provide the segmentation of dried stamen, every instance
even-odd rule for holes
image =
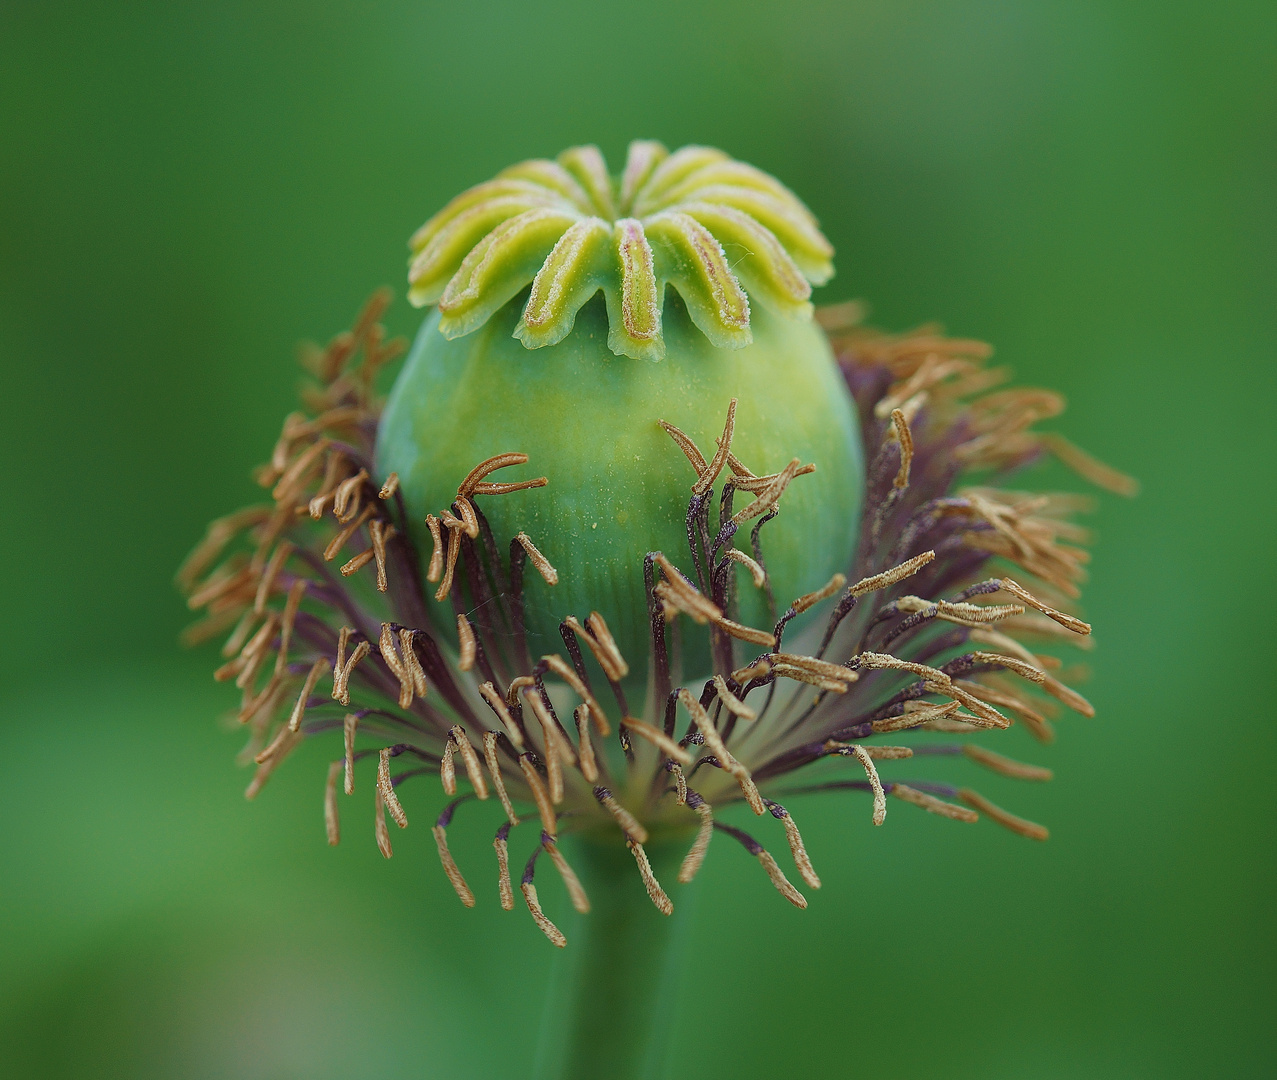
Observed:
[[[594,797],[613,817],[627,837],[641,844],[648,841],[648,832],[633,814],[619,803],[610,790],[605,787],[598,786],[593,789]]]
[[[343,720],[344,750],[344,793],[349,796],[353,794],[354,788],[354,748],[358,719],[355,714],[347,713]]]
[[[508,847],[508,835],[511,824],[506,822],[498,829],[494,841],[494,848],[497,854],[499,875],[498,879],[500,903],[502,908],[507,911],[513,910],[514,904],[512,886],[509,870]]]
[[[627,845],[635,859],[647,893],[659,912],[667,916],[673,913],[673,904],[660,885],[653,872],[647,855],[641,842],[631,839],[627,839]]]
[[[337,802],[337,780],[343,770],[343,761],[338,760],[330,763],[328,774],[325,786],[324,809],[325,826],[329,846],[336,846],[340,841],[340,835],[339,814]]]
[[[632,732],[658,748],[668,757],[684,765],[689,765],[693,762],[691,754],[661,730],[636,718],[627,716],[621,719],[621,726],[626,730]]]
[[[330,668],[329,662],[326,657],[320,657],[314,661],[304,681],[303,685],[289,719],[288,726],[291,731],[295,732],[299,730],[305,711],[307,702],[314,688],[320,677],[328,672]]]
[[[452,815],[460,800],[456,800],[447,806],[432,829],[441,862],[446,875],[464,906],[470,908],[475,906],[475,898],[448,848],[446,837],[446,829],[451,820]]]
[[[685,689],[680,689],[678,693],[680,703],[684,706],[703,736],[705,744],[718,759],[722,765],[737,781],[748,804],[755,814],[760,815],[765,812],[764,804],[748,769],[729,752],[708,714],[696,699]]]
[[[973,790],[964,788],[958,791],[958,797],[969,806],[985,814],[1002,826],[1022,836],[1041,841],[1049,839],[1049,830],[1044,826],[1018,817],[1001,808]]]
[[[529,559],[546,582],[552,586],[558,583],[558,573],[525,533],[519,532],[515,538],[525,551]]]
[[[459,645],[459,651],[458,668],[462,671],[469,671],[473,667],[476,655],[476,640],[473,627],[465,614],[457,613],[457,626]]]
[[[967,757],[993,771],[1010,778],[1037,781],[1050,781],[1054,774],[1050,769],[1014,760],[975,744],[965,744],[962,749]]]
[[[391,752],[389,748],[383,748],[379,754],[377,785],[378,791],[389,813],[399,827],[403,828],[407,826],[408,820],[395,792],[389,770],[389,763]]]
[[[487,766],[500,802],[507,815],[510,825],[519,825],[519,819],[515,812],[504,782],[499,760],[496,753],[496,746],[500,735],[494,731],[486,731],[483,738],[485,762]]]
[[[734,694],[729,689],[725,680],[721,675],[714,675],[713,681],[717,695],[727,709],[734,715],[743,720],[752,721],[757,718],[757,712]]]
[[[974,822],[978,820],[978,814],[971,810],[942,800],[932,795],[900,783],[893,783],[891,787],[891,795],[920,807],[929,812],[955,820],[966,822]]]
[[[424,518],[431,535],[433,543],[432,553],[426,576],[426,580],[431,583],[439,581],[443,572],[444,542],[441,535],[439,519],[433,515],[429,514]]]
[[[554,864],[561,876],[574,908],[581,914],[590,912],[590,901],[578,877],[562,854],[557,844],[552,837],[546,835],[542,837],[543,848]]]
[[[892,410],[890,418],[900,447],[901,460],[898,472],[893,484],[897,490],[902,490],[908,487],[911,465],[914,454],[913,440],[907,419],[901,409],[897,408]]]
[[[397,492],[400,483],[400,479],[397,472],[391,472],[378,493],[378,497],[383,500],[389,499]]]
[[[574,719],[578,736],[578,758],[581,771],[587,782],[592,784],[596,782],[599,775],[595,755],[590,736],[590,708],[588,704],[581,704],[574,711]]]
[[[795,822],[786,808],[771,800],[765,800],[767,806],[772,815],[780,820],[785,828],[787,838],[796,867],[806,883],[813,888],[821,888],[821,882],[812,865]]]
[[[547,790],[527,752],[519,756],[520,767],[538,810],[543,830],[553,836],[557,834],[556,815]]]
[[[796,599],[791,606],[795,613],[801,614],[816,604],[831,596],[846,584],[846,576],[841,573],[835,573],[826,585],[815,591],[806,594]]]
[[[360,642],[339,670],[335,670],[333,684],[332,697],[344,706],[348,706],[350,702],[349,683],[351,675],[357,664],[371,653],[371,644],[366,640]]]
[[[694,791],[685,789],[685,803],[701,817],[697,835],[681,865],[678,877],[680,883],[687,884],[693,880],[703,861],[713,833],[713,817],[711,805]]]
[[[886,802],[884,789],[871,756],[864,746],[856,744],[849,747],[851,755],[856,757],[865,771],[873,793],[873,804],[872,821],[875,826],[881,826],[885,820],[886,808]]]
[[[787,879],[770,853],[749,834],[730,826],[715,821],[713,827],[728,833],[736,839],[752,854],[759,860],[776,889],[788,900],[797,907],[804,909],[808,906],[806,899]]]
[[[483,775],[478,756],[466,734],[465,729],[460,725],[454,725],[449,731],[449,746],[455,744],[460,752],[467,775],[476,797],[485,801],[488,797],[487,785]]]

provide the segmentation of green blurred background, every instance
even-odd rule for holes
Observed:
[[[596,140],[615,163],[631,136],[713,143],[782,177],[816,209],[841,256],[826,298],[867,297],[877,322],[897,329],[929,318],[994,342],[1022,380],[1059,387],[1072,401],[1060,430],[1144,482],[1137,501],[1103,498],[1086,613],[1098,627],[1090,694],[1099,717],[1066,721],[1053,749],[1033,748],[1019,728],[997,747],[1057,769],[1046,789],[980,779],[989,795],[1053,827],[1048,845],[900,809],[875,831],[860,799],[794,803],[825,885],[805,914],[790,908],[725,840],[704,869],[682,1006],[667,1028],[678,1076],[1251,1077],[1274,1074],[1274,710],[1272,700],[1274,342],[1277,337],[1277,5],[1236,3],[812,0],[784,3],[230,3],[78,4],[8,0],[0,6],[0,357],[3,368],[3,780],[0,784],[0,1074],[16,1077],[452,1078],[526,1076],[552,951],[523,914],[502,916],[479,866],[491,858],[488,823],[458,821],[453,846],[482,887],[476,912],[457,905],[423,827],[395,836],[397,858],[386,864],[352,811],[341,848],[325,846],[320,811],[324,752],[298,754],[252,805],[232,760],[241,740],[217,724],[228,694],[209,680],[210,656],[177,649],[184,614],[171,573],[209,518],[252,498],[249,469],[266,455],[296,390],[295,341],[341,330],[375,285],[403,285],[407,235],[452,194],[514,160]],[[398,300],[389,323],[409,334],[420,317]]]

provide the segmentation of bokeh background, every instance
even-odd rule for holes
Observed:
[[[1274,1074],[1274,421],[1277,319],[1277,11],[1274,4],[986,0],[422,2],[82,3],[5,1],[0,7],[0,360],[3,369],[2,746],[0,793],[0,1074],[16,1077],[355,1078],[526,1076],[552,951],[523,914],[503,917],[484,885],[478,910],[463,912],[439,869],[427,829],[408,829],[388,864],[348,815],[345,844],[327,848],[319,808],[325,752],[299,754],[250,805],[208,653],[185,655],[175,642],[185,617],[171,574],[208,519],[253,497],[249,469],[266,454],[297,388],[294,342],[339,331],[377,284],[403,285],[407,235],[452,194],[512,161],[595,140],[615,162],[632,136],[713,143],[782,177],[811,203],[841,254],[827,298],[866,297],[877,322],[898,329],[929,319],[994,342],[1022,380],[1061,388],[1072,403],[1058,429],[1144,482],[1138,500],[1102,497],[1087,614],[1097,625],[1092,720],[1070,719],[1045,752],[1017,730],[999,748],[1056,768],[1047,788],[980,780],[991,796],[1053,827],[1048,845],[899,809],[879,831],[853,798],[793,803],[826,884],[805,914],[789,908],[727,843],[704,868],[682,1005],[667,1025],[677,1075],[1002,1078],[1248,1077]],[[459,822],[454,846],[464,862],[490,859],[488,824]],[[398,300],[388,321],[409,334],[420,317]]]

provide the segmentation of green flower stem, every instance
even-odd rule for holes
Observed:
[[[689,919],[691,888],[678,888],[673,915],[665,916],[654,907],[639,877],[632,855],[622,845],[580,841],[567,852],[589,895],[592,909],[567,929],[568,943],[553,974],[541,1031],[536,1074],[538,1080],[654,1080],[664,1073],[667,1039],[674,1019],[674,1000]],[[664,886],[673,885],[686,844],[656,842],[646,848],[654,869]]]

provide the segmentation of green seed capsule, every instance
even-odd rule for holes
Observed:
[[[548,487],[478,500],[497,537],[526,532],[560,573],[555,587],[529,574],[524,615],[532,655],[558,650],[560,620],[602,611],[631,669],[631,685],[642,687],[651,645],[643,563],[649,551],[686,551],[688,503],[699,474],[659,422],[671,424],[689,436],[706,462],[715,459],[731,400],[736,400],[730,452],[720,477],[779,474],[794,459],[817,470],[795,477],[784,493],[783,510],[759,535],[778,610],[848,566],[858,525],[864,473],[856,416],[823,333],[811,320],[810,287],[831,275],[830,250],[807,209],[773,178],[708,148],[688,147],[669,156],[657,143],[634,143],[622,176],[611,178],[595,148],[573,148],[555,161],[526,162],[458,197],[413,238],[412,297],[419,304],[436,303],[392,392],[378,435],[378,473],[396,473],[425,558],[432,550],[424,515],[443,512],[457,499],[458,485],[476,463],[503,452],[526,452],[529,463],[502,471],[500,481],[547,476]],[[735,562],[740,622],[770,629],[769,600]],[[703,642],[681,657],[688,677],[710,671]],[[725,546],[750,554],[755,517],[744,520]],[[737,490],[730,511],[738,515],[765,492]],[[432,608],[440,627],[456,628],[451,604]],[[711,525],[727,517],[715,506]]]

